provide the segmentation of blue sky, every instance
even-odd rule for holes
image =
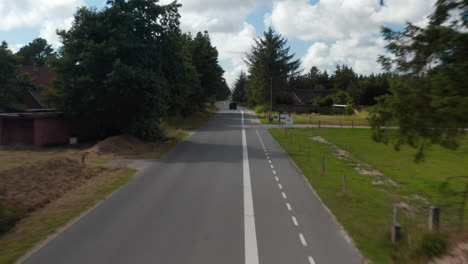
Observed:
[[[379,32],[380,26],[385,25],[395,29],[401,29],[407,20],[421,26],[427,22],[426,17],[431,13],[435,0],[386,0],[383,7],[378,0],[237,0],[178,0],[184,6],[180,9],[182,30],[194,32],[208,30],[213,43],[218,49],[220,56],[220,63],[225,71],[225,77],[230,85],[242,70],[247,70],[243,57],[254,43],[253,39],[261,35],[266,27],[270,26],[287,39],[291,53],[295,53],[296,58],[302,60],[302,68],[306,70],[313,66],[332,72],[337,64],[347,64],[359,73],[366,74],[381,72],[380,66],[376,61],[378,55],[385,53],[385,44]],[[0,15],[3,19],[0,25],[0,40],[6,40],[13,51],[37,37],[44,37],[57,48],[61,43],[55,33],[56,28],[66,29],[71,25],[74,13],[79,6],[94,6],[100,9],[105,5],[106,0],[41,0],[29,1],[1,0],[0,5]],[[172,0],[160,0],[164,4]]]

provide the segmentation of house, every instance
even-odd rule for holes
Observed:
[[[0,145],[38,146],[44,146],[66,144],[71,134],[71,127],[68,120],[63,117],[63,113],[58,112],[54,109],[48,109],[40,93],[29,89],[19,104],[28,109],[21,112],[16,112],[0,113]],[[27,73],[29,78],[44,89],[52,87],[55,74],[49,67],[37,67],[34,65],[25,65],[20,68],[20,72]]]
[[[52,111],[31,110],[19,113],[0,113],[0,144],[3,145],[28,146],[45,146],[65,144],[67,143],[71,133],[69,122],[63,117],[63,113]]]
[[[20,67],[19,71],[27,74],[30,80],[40,86],[44,90],[40,92],[29,89],[19,104],[23,105],[28,109],[41,109],[48,108],[44,101],[43,98],[44,91],[53,86],[53,80],[56,75],[50,68],[45,66],[39,67],[34,64],[28,64]]]
[[[294,102],[297,105],[312,105],[314,101],[315,98],[324,98],[330,95],[336,94],[335,93],[335,91],[331,90],[316,90],[300,89],[293,92],[293,96]]]

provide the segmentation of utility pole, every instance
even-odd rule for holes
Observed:
[[[270,123],[272,120],[272,78],[269,78],[270,82]]]

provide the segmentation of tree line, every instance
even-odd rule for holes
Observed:
[[[339,64],[331,75],[325,71],[320,71],[317,67],[313,67],[303,74],[298,71],[301,62],[293,59],[294,55],[290,53],[285,39],[270,28],[258,39],[245,57],[249,71],[240,73],[234,84],[232,97],[234,101],[251,106],[270,104],[270,88],[272,87],[273,104],[292,103],[291,93],[298,89],[325,90],[334,90],[337,94],[311,102],[325,106],[334,103],[345,103],[351,105],[372,105],[370,121],[373,129],[373,137],[375,141],[391,144],[398,150],[403,144],[419,149],[414,159],[418,161],[424,159],[424,150],[434,143],[451,149],[457,148],[468,124],[468,2],[460,0],[438,0],[435,5],[427,26],[420,27],[408,22],[403,30],[397,32],[383,26],[381,31],[386,41],[387,54],[380,56],[379,61],[386,72],[379,74],[372,74],[368,76],[357,75],[352,68]],[[384,129],[390,125],[400,129]]]
[[[293,60],[294,54],[289,54],[289,48],[285,39],[279,34],[270,28],[263,37],[257,40],[250,52],[246,54],[246,60],[248,67],[248,73],[241,72],[234,83],[232,97],[234,101],[252,106],[270,103],[270,88],[273,93],[273,104],[286,104],[294,102],[291,93],[297,90],[336,91],[338,95],[334,95],[304,103],[311,104],[317,104],[321,106],[329,106],[333,104],[348,104],[352,106],[364,105],[368,106],[376,104],[376,97],[389,93],[390,80],[397,75],[390,73],[371,74],[367,76],[359,75],[350,67],[346,65],[337,65],[335,71],[330,75],[326,70],[320,71],[316,66],[312,66],[306,73],[299,72],[300,60]]]
[[[170,115],[188,116],[192,113],[204,110],[207,102],[225,99],[231,94],[223,76],[224,72],[218,62],[218,50],[212,45],[208,32],[199,32],[195,35],[181,32],[179,9],[181,5],[176,2],[166,5],[158,4],[157,0],[142,1],[138,0],[109,0],[104,10],[98,11],[93,8],[82,7],[75,13],[73,25],[69,30],[57,31],[63,45],[55,52],[43,39],[37,39],[14,54],[9,50],[5,42],[0,49],[0,72],[7,64],[9,71],[16,74],[0,76],[11,76],[10,80],[0,80],[0,103],[5,106],[21,97],[23,87],[17,84],[25,77],[17,72],[18,64],[31,63],[51,66],[57,75],[53,88],[46,91],[47,100],[49,104],[64,112],[70,118],[96,129],[102,137],[123,133],[127,133],[149,140],[157,140],[162,138],[161,122]]]

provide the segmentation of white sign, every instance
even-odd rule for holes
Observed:
[[[293,127],[294,125],[293,117],[289,116],[288,116],[285,121],[286,123],[286,127]]]

